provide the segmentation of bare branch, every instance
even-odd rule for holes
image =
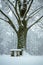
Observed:
[[[38,8],[29,15],[26,21],[27,21],[40,11],[43,7],[43,6],[42,6]]]
[[[16,1],[16,5],[15,3],[16,6],[14,6],[12,2],[9,0],[8,1],[13,7],[19,19],[20,19],[20,17],[17,11],[17,4],[17,0]]]
[[[26,16],[30,9],[33,2],[33,0],[29,0],[31,1],[29,6],[26,12],[25,12],[23,20],[24,20]]]
[[[0,9],[0,12],[9,20],[11,19]]]
[[[43,26],[37,25],[42,29],[43,29]]]
[[[3,19],[1,20],[3,20],[10,24],[10,25],[15,31],[17,34],[17,31],[13,23],[9,17],[1,10],[0,11],[9,21],[7,21]]]
[[[39,22],[42,17],[43,19],[43,16],[40,17],[40,18],[28,27],[27,30],[29,29],[34,25]]]
[[[16,13],[20,20],[20,17],[17,10],[17,0],[16,0],[15,7],[14,8]]]
[[[41,26],[39,23],[38,25],[42,30],[43,28],[43,23],[41,21]]]
[[[13,3],[9,0],[8,1],[13,7],[14,9],[14,7]]]
[[[29,11],[33,2],[33,0],[31,0],[31,2],[26,13],[26,15]]]
[[[8,21],[2,18],[0,18],[2,20],[8,22]]]
[[[26,2],[28,3],[26,4],[29,4],[30,0]]]
[[[8,3],[8,6],[16,18],[18,22],[18,19],[16,15],[10,5]]]
[[[18,20],[19,27],[21,24],[20,17],[17,10],[17,1],[19,0],[16,0],[15,7],[13,4],[10,0],[7,1],[11,4],[11,7],[12,5],[19,19]]]

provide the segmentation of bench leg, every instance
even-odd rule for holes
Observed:
[[[20,55],[22,55],[22,51],[20,51]]]
[[[17,52],[17,56],[20,56],[20,52],[18,50]]]
[[[14,56],[14,51],[12,51],[11,54],[11,56]]]

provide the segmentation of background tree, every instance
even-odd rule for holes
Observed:
[[[1,9],[0,8],[0,12],[6,17],[6,19],[0,18],[0,19],[5,21],[5,22],[9,23],[12,28],[13,28],[17,35],[18,39],[18,43],[17,48],[25,48],[26,50],[26,39],[28,30],[34,25],[39,22],[40,19],[42,19],[43,15],[40,17],[34,22],[32,20],[33,23],[28,27],[27,28],[27,24],[29,20],[30,19],[36,14],[43,8],[43,6],[38,7],[38,8],[31,13],[29,14],[30,9],[34,0],[28,0],[30,1],[24,0],[20,1],[22,0],[13,0],[13,2],[9,1],[11,0],[4,1],[6,0],[2,0],[5,2],[5,5],[6,3],[9,9],[9,13],[11,10],[16,19],[18,23],[19,29],[17,30],[13,22],[9,16]],[[28,17],[27,15],[28,13]]]

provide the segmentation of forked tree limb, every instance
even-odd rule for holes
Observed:
[[[34,16],[36,15],[34,14],[37,14],[41,9],[42,11],[43,6],[42,6],[38,8],[31,13],[30,14],[27,19],[26,21],[27,21]]]
[[[38,23],[38,25],[42,30],[43,28],[43,24],[42,21],[40,26]]]
[[[26,12],[25,12],[23,20],[27,17],[26,16],[30,9],[33,2],[33,0],[30,0],[30,3]]]
[[[0,20],[2,20],[8,22],[8,21],[2,18],[0,18]]]
[[[8,21],[5,20],[1,18],[0,19],[5,21],[5,22],[9,23],[11,27],[15,30],[16,33],[18,33],[15,27],[15,26],[9,17],[1,10],[0,11],[8,20]]]
[[[42,20],[43,16],[42,15],[39,19],[32,24],[27,28],[27,31],[34,25],[40,21],[41,18]]]
[[[17,16],[14,12],[10,5],[8,3],[8,6],[10,9],[17,20],[18,22],[18,17]]]
[[[14,9],[19,19],[20,19],[20,17],[17,10],[17,4],[17,0],[16,1],[15,5],[16,5],[15,7],[12,2],[9,0],[8,1],[11,5],[11,7],[12,5]]]

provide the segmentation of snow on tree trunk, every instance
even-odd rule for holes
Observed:
[[[23,48],[26,48],[26,38],[27,32],[26,34],[26,29],[25,29],[22,27],[21,26],[18,32],[18,43],[17,48],[21,48],[19,49]]]

